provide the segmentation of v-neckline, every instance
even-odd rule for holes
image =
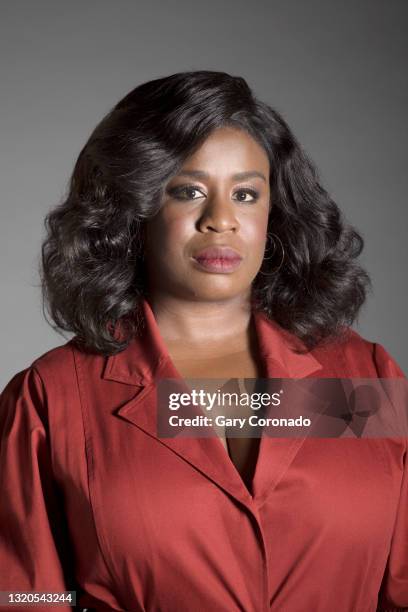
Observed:
[[[234,471],[245,490],[252,500],[254,496],[254,482],[256,474],[260,469],[259,465],[261,456],[265,442],[263,443],[264,437],[264,431],[262,430],[257,446],[255,464],[252,469],[250,478],[248,484],[233,460],[229,448],[228,440],[226,434],[222,440],[218,434],[214,436],[217,442],[222,449],[226,460]],[[256,363],[257,377],[232,377],[228,378],[222,377],[222,380],[235,380],[242,381],[246,379],[258,379],[270,377],[270,363],[263,357],[261,345],[254,312],[252,311],[249,325],[250,327],[250,345],[251,349],[255,355],[254,359]],[[182,376],[174,362],[169,355],[169,364],[177,375],[177,377],[186,380],[190,380]],[[222,441],[225,440],[225,445]]]
[[[252,493],[249,492],[231,458],[216,434],[192,438],[181,431],[177,435],[170,437],[160,435],[157,426],[157,384],[160,379],[176,379],[181,384],[183,379],[170,358],[149,304],[144,301],[143,306],[147,324],[146,333],[123,352],[108,358],[103,376],[106,379],[139,386],[137,394],[117,411],[115,415],[132,423],[177,454],[185,461],[236,499],[249,508],[259,507],[273,491],[286,472],[304,441],[306,435],[293,438],[271,437],[263,432],[260,440],[256,465],[252,481]],[[254,312],[259,362],[262,366],[259,372],[267,379],[302,378],[322,372],[323,365],[310,353],[300,354],[295,351],[296,345],[279,326],[259,312]]]

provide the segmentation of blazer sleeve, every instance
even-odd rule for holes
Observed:
[[[408,457],[407,442],[405,438],[405,450],[402,460],[403,473],[398,508],[390,550],[386,568],[379,594],[377,611],[402,610],[408,610]],[[374,343],[374,358],[379,377],[384,378],[405,378],[403,371],[382,345]],[[403,408],[408,411],[408,405]]]
[[[1,492],[0,515],[0,591],[35,592],[56,593],[75,589],[67,577],[70,561],[67,544],[63,542],[66,535],[62,510],[59,505],[56,485],[52,477],[49,437],[47,433],[46,404],[46,394],[39,373],[31,366],[13,377],[0,396],[0,488]],[[32,609],[48,611],[54,606],[36,604]],[[72,604],[59,605],[58,610],[72,610]],[[15,606],[0,605],[0,610],[16,610]]]

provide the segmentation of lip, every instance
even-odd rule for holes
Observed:
[[[217,273],[230,273],[236,270],[241,265],[242,257],[239,252],[232,248],[227,246],[212,246],[201,250],[192,256],[192,258],[200,268],[206,271]]]

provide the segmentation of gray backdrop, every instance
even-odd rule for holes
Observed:
[[[161,1],[18,2],[3,5],[0,37],[1,87],[1,289],[1,349],[0,388],[16,373],[45,351],[66,341],[49,327],[42,317],[37,268],[45,212],[62,198],[74,161],[95,124],[124,94],[141,82],[183,70],[206,69],[226,71],[244,76],[257,95],[281,112],[318,166],[323,183],[354,225],[362,232],[366,245],[362,260],[373,279],[374,290],[361,313],[356,329],[367,339],[381,342],[408,373],[407,325],[407,210],[405,196],[407,189],[407,73],[406,66],[408,1],[404,0],[327,0],[251,2],[239,0],[165,3]]]

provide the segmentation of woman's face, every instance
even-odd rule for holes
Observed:
[[[161,210],[146,225],[146,246],[145,257],[149,282],[149,293],[169,294],[176,297],[198,301],[216,301],[249,296],[251,285],[262,263],[265,247],[270,200],[269,175],[269,162],[266,152],[254,139],[245,132],[231,127],[223,127],[214,131],[195,152],[184,163],[178,174],[172,177],[165,187]],[[216,250],[202,251],[215,246]]]

